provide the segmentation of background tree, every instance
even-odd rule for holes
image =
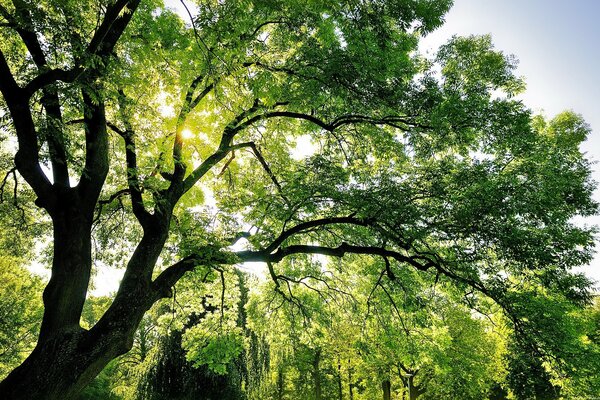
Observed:
[[[23,361],[35,345],[43,308],[41,300],[43,285],[41,279],[27,271],[23,266],[23,261],[18,259],[6,256],[0,256],[0,279],[2,283],[0,289],[0,378],[4,378],[8,373]]]
[[[551,121],[536,119],[512,96],[524,87],[513,74],[515,60],[494,50],[489,37],[453,38],[432,61],[415,54],[419,37],[440,25],[451,1],[342,1],[337,2],[200,0],[190,27],[156,0],[115,0],[102,5],[96,2],[5,0],[0,1],[0,85],[2,112],[11,118],[8,133],[18,141],[13,163],[35,194],[35,203],[52,219],[52,276],[44,291],[44,313],[37,345],[29,357],[0,384],[0,390],[7,398],[72,398],[115,358],[131,349],[137,326],[154,303],[172,295],[172,287],[187,271],[248,261],[275,263],[303,253],[339,257],[352,253],[387,257],[397,263],[491,298],[500,305],[521,335],[536,336],[534,324],[524,322],[517,303],[526,298],[515,296],[522,275],[548,291],[562,293],[572,303],[588,301],[588,281],[569,272],[590,259],[592,231],[572,225],[572,216],[595,214],[589,165],[577,148],[589,130],[580,118],[569,112]],[[125,266],[122,282],[108,310],[87,330],[80,323],[93,262]],[[303,158],[294,151],[297,141],[311,141],[315,150]],[[534,338],[541,355],[552,355],[552,347]],[[245,237],[245,249],[236,251],[228,246]],[[286,284],[275,273],[274,284]]]

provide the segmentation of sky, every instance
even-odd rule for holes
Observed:
[[[593,131],[581,148],[591,160],[600,163],[600,63],[600,25],[597,20],[600,13],[600,0],[455,0],[454,6],[446,16],[446,23],[421,41],[421,51],[433,51],[453,35],[491,34],[493,43],[497,49],[516,56],[519,61],[517,75],[523,76],[527,85],[527,91],[520,97],[529,108],[550,118],[564,110],[571,110],[583,116]],[[600,282],[600,255],[596,254],[594,261],[582,270],[593,279]],[[593,174],[594,180],[600,183],[600,164],[595,164]],[[583,223],[589,225],[600,225],[600,217],[586,219]],[[600,202],[600,190],[596,189],[595,199]],[[600,252],[600,239],[597,245]]]

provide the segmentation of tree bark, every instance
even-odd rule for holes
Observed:
[[[352,367],[349,367],[348,370],[348,380],[349,398],[350,400],[354,400],[354,393],[353,391],[354,387],[352,373]]]
[[[320,375],[320,363],[321,349],[316,349],[312,364],[313,369],[312,371],[314,386],[314,400],[321,400],[322,398],[321,376]]]
[[[283,400],[284,396],[284,392],[285,378],[283,368],[279,367],[277,374],[277,399],[279,400]]]
[[[343,386],[342,379],[341,362],[338,356],[338,372],[337,376],[338,390],[338,400],[343,400]]]
[[[151,279],[146,271],[151,271],[167,237],[165,226],[169,223],[156,224],[153,230],[145,234],[128,265],[129,277],[123,284],[109,309],[90,331],[81,328],[79,322],[88,287],[91,268],[91,215],[83,215],[76,200],[67,202],[65,197],[62,210],[53,210],[54,234],[54,252],[52,276],[44,294],[45,311],[38,344],[29,357],[0,383],[0,391],[3,399],[18,400],[32,399],[63,400],[73,399],[113,359],[127,352],[132,348],[135,332],[144,314],[162,294],[151,288]]]
[[[391,383],[389,379],[387,379],[382,382],[383,400],[391,400]]]

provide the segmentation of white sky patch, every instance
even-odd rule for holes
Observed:
[[[315,154],[318,147],[314,144],[310,135],[302,135],[296,139],[296,145],[292,152],[291,156],[295,160],[301,160],[311,156]]]
[[[92,278],[93,288],[89,291],[88,295],[97,296],[106,296],[116,292],[118,289],[124,274],[125,270],[124,268],[115,268],[108,266],[104,266],[97,269],[97,274]]]
[[[344,37],[342,30],[338,27],[336,27],[334,31],[339,41],[340,45],[341,48],[344,49],[347,47],[347,42]]]
[[[32,273],[40,277],[45,281],[49,281],[51,273],[49,268],[47,268],[41,263],[37,261],[32,261],[27,267],[28,270]]]
[[[190,12],[193,17],[198,13],[198,7],[190,1],[178,0],[165,0],[164,3],[166,7],[172,10],[182,18],[187,24],[191,24],[190,17]]]
[[[165,103],[163,102],[162,104],[158,106],[158,110],[161,116],[166,118],[170,118],[175,116],[175,110],[173,106]]]
[[[166,118],[175,117],[175,110],[173,106],[169,102],[170,96],[166,91],[162,91],[157,95],[157,100],[160,105],[157,108],[161,116]]]

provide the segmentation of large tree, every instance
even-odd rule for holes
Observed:
[[[285,296],[286,279],[275,268],[283,258],[320,254],[338,258],[350,253],[369,255],[456,283],[460,288],[497,301],[523,335],[535,336],[536,329],[520,314],[518,290],[523,280],[576,301],[587,300],[586,281],[568,271],[590,259],[591,231],[573,226],[572,216],[595,213],[588,164],[577,148],[589,130],[577,115],[564,114],[549,122],[532,118],[529,111],[513,97],[524,85],[513,75],[514,59],[494,50],[488,37],[454,38],[430,61],[416,54],[418,38],[440,25],[451,1],[397,0],[284,1],[280,0],[197,0],[189,9],[188,24],[157,0],[76,1],[72,0],[0,0],[0,113],[9,123],[2,133],[16,138],[14,166],[38,197],[34,203],[50,217],[53,231],[52,276],[43,294],[44,312],[38,343],[31,355],[0,384],[0,394],[9,399],[66,399],[74,397],[108,362],[131,348],[136,328],[152,304],[172,294],[171,288],[185,273],[199,267],[221,268],[245,261],[267,261],[279,294]],[[125,266],[124,277],[110,307],[94,326],[84,330],[80,321],[94,263]],[[236,251],[229,246],[243,237],[247,247]],[[552,352],[541,340],[535,348],[542,355]]]

